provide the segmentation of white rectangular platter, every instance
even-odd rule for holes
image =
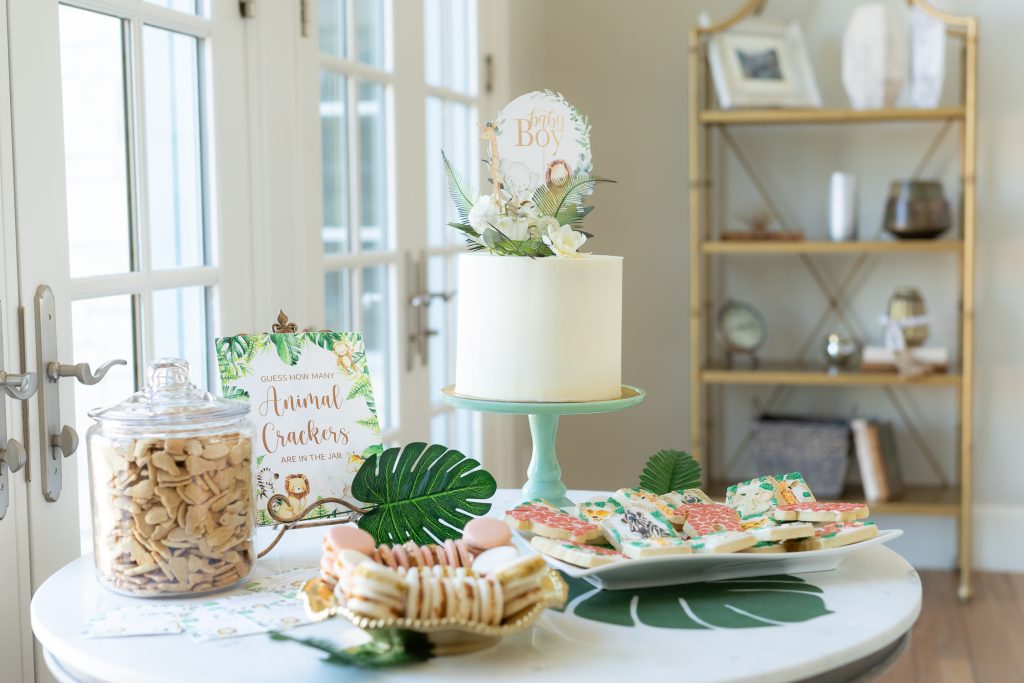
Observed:
[[[888,543],[902,535],[902,529],[881,530],[874,538],[838,548],[784,553],[753,553],[693,554],[622,560],[595,568],[585,569],[542,555],[551,566],[572,577],[582,578],[599,588],[609,590],[620,590],[782,574],[795,574],[834,570],[846,557],[872,545]]]

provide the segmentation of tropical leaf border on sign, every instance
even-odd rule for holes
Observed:
[[[496,491],[496,480],[477,461],[456,450],[437,444],[429,446],[422,442],[413,442],[402,448],[395,447],[369,455],[357,473],[352,485],[352,496],[363,502],[370,509],[358,520],[359,527],[369,532],[380,544],[399,544],[411,540],[421,546],[461,537],[461,529],[474,517],[486,514],[492,505],[486,502]]]
[[[700,583],[683,584],[644,589],[605,591],[595,587],[584,580],[562,574],[569,588],[569,597],[564,611],[580,618],[616,626],[633,627],[639,624],[660,628],[701,630],[770,627],[807,621],[831,614],[822,596],[824,590],[796,576],[780,575]]]
[[[640,487],[658,495],[662,495],[674,491],[680,491],[692,488],[699,488],[701,484],[701,468],[699,463],[687,452],[668,449],[657,452],[648,459],[640,476]]]

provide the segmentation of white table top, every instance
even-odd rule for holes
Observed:
[[[372,673],[323,663],[317,651],[292,643],[271,641],[266,634],[197,643],[185,635],[87,639],[80,632],[92,614],[138,601],[111,593],[96,582],[91,555],[78,559],[49,578],[34,595],[31,611],[33,629],[62,680],[99,681],[106,683],[195,683],[365,680],[398,681],[522,681],[528,675],[531,683],[618,680],[639,674],[677,680],[684,671],[686,681],[797,681],[827,675],[829,680],[846,678],[867,659],[893,650],[918,617],[921,603],[921,584],[914,569],[894,551],[877,545],[851,555],[836,571],[746,581],[730,590],[723,584],[704,584],[639,591],[584,591],[575,593],[564,614],[549,610],[533,627],[483,651]],[[257,564],[256,577],[318,563],[323,529],[291,531],[276,549]],[[356,643],[362,634],[340,619],[295,629],[295,635],[351,639]],[[502,489],[495,498],[492,514],[499,514],[517,499],[518,491]],[[572,491],[569,498],[581,501],[591,493]],[[645,625],[653,620],[672,625],[668,628]]]

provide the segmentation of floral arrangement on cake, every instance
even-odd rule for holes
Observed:
[[[481,139],[488,141],[488,158],[483,162],[489,170],[492,193],[477,195],[443,152],[442,156],[449,192],[459,218],[448,225],[462,232],[470,251],[485,251],[498,255],[569,258],[587,256],[579,250],[592,235],[582,230],[583,220],[594,207],[583,204],[598,182],[615,182],[591,174],[589,120],[558,93],[546,90],[527,94],[510,103],[495,121],[480,125]],[[570,161],[561,157],[551,158],[540,168],[533,168],[529,162],[502,158],[500,141],[508,137],[506,119],[513,120],[520,147],[553,147],[556,154],[564,144],[577,155]],[[531,109],[521,117],[509,113],[514,106],[522,107],[523,100]]]

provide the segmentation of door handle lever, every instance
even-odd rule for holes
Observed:
[[[4,517],[9,505],[10,474],[18,471],[26,464],[27,457],[24,448],[21,443],[13,439],[7,439],[4,447],[0,449],[0,521]]]
[[[63,377],[75,377],[82,385],[94,385],[101,381],[110,369],[116,365],[127,365],[127,361],[120,359],[115,359],[99,366],[94,373],[88,363],[68,364],[62,364],[54,360],[47,364],[47,375],[51,380],[56,381]]]
[[[22,374],[8,373],[0,371],[0,389],[9,397],[16,400],[25,400],[32,396],[36,390],[38,382],[38,377],[36,373],[26,373]]]

